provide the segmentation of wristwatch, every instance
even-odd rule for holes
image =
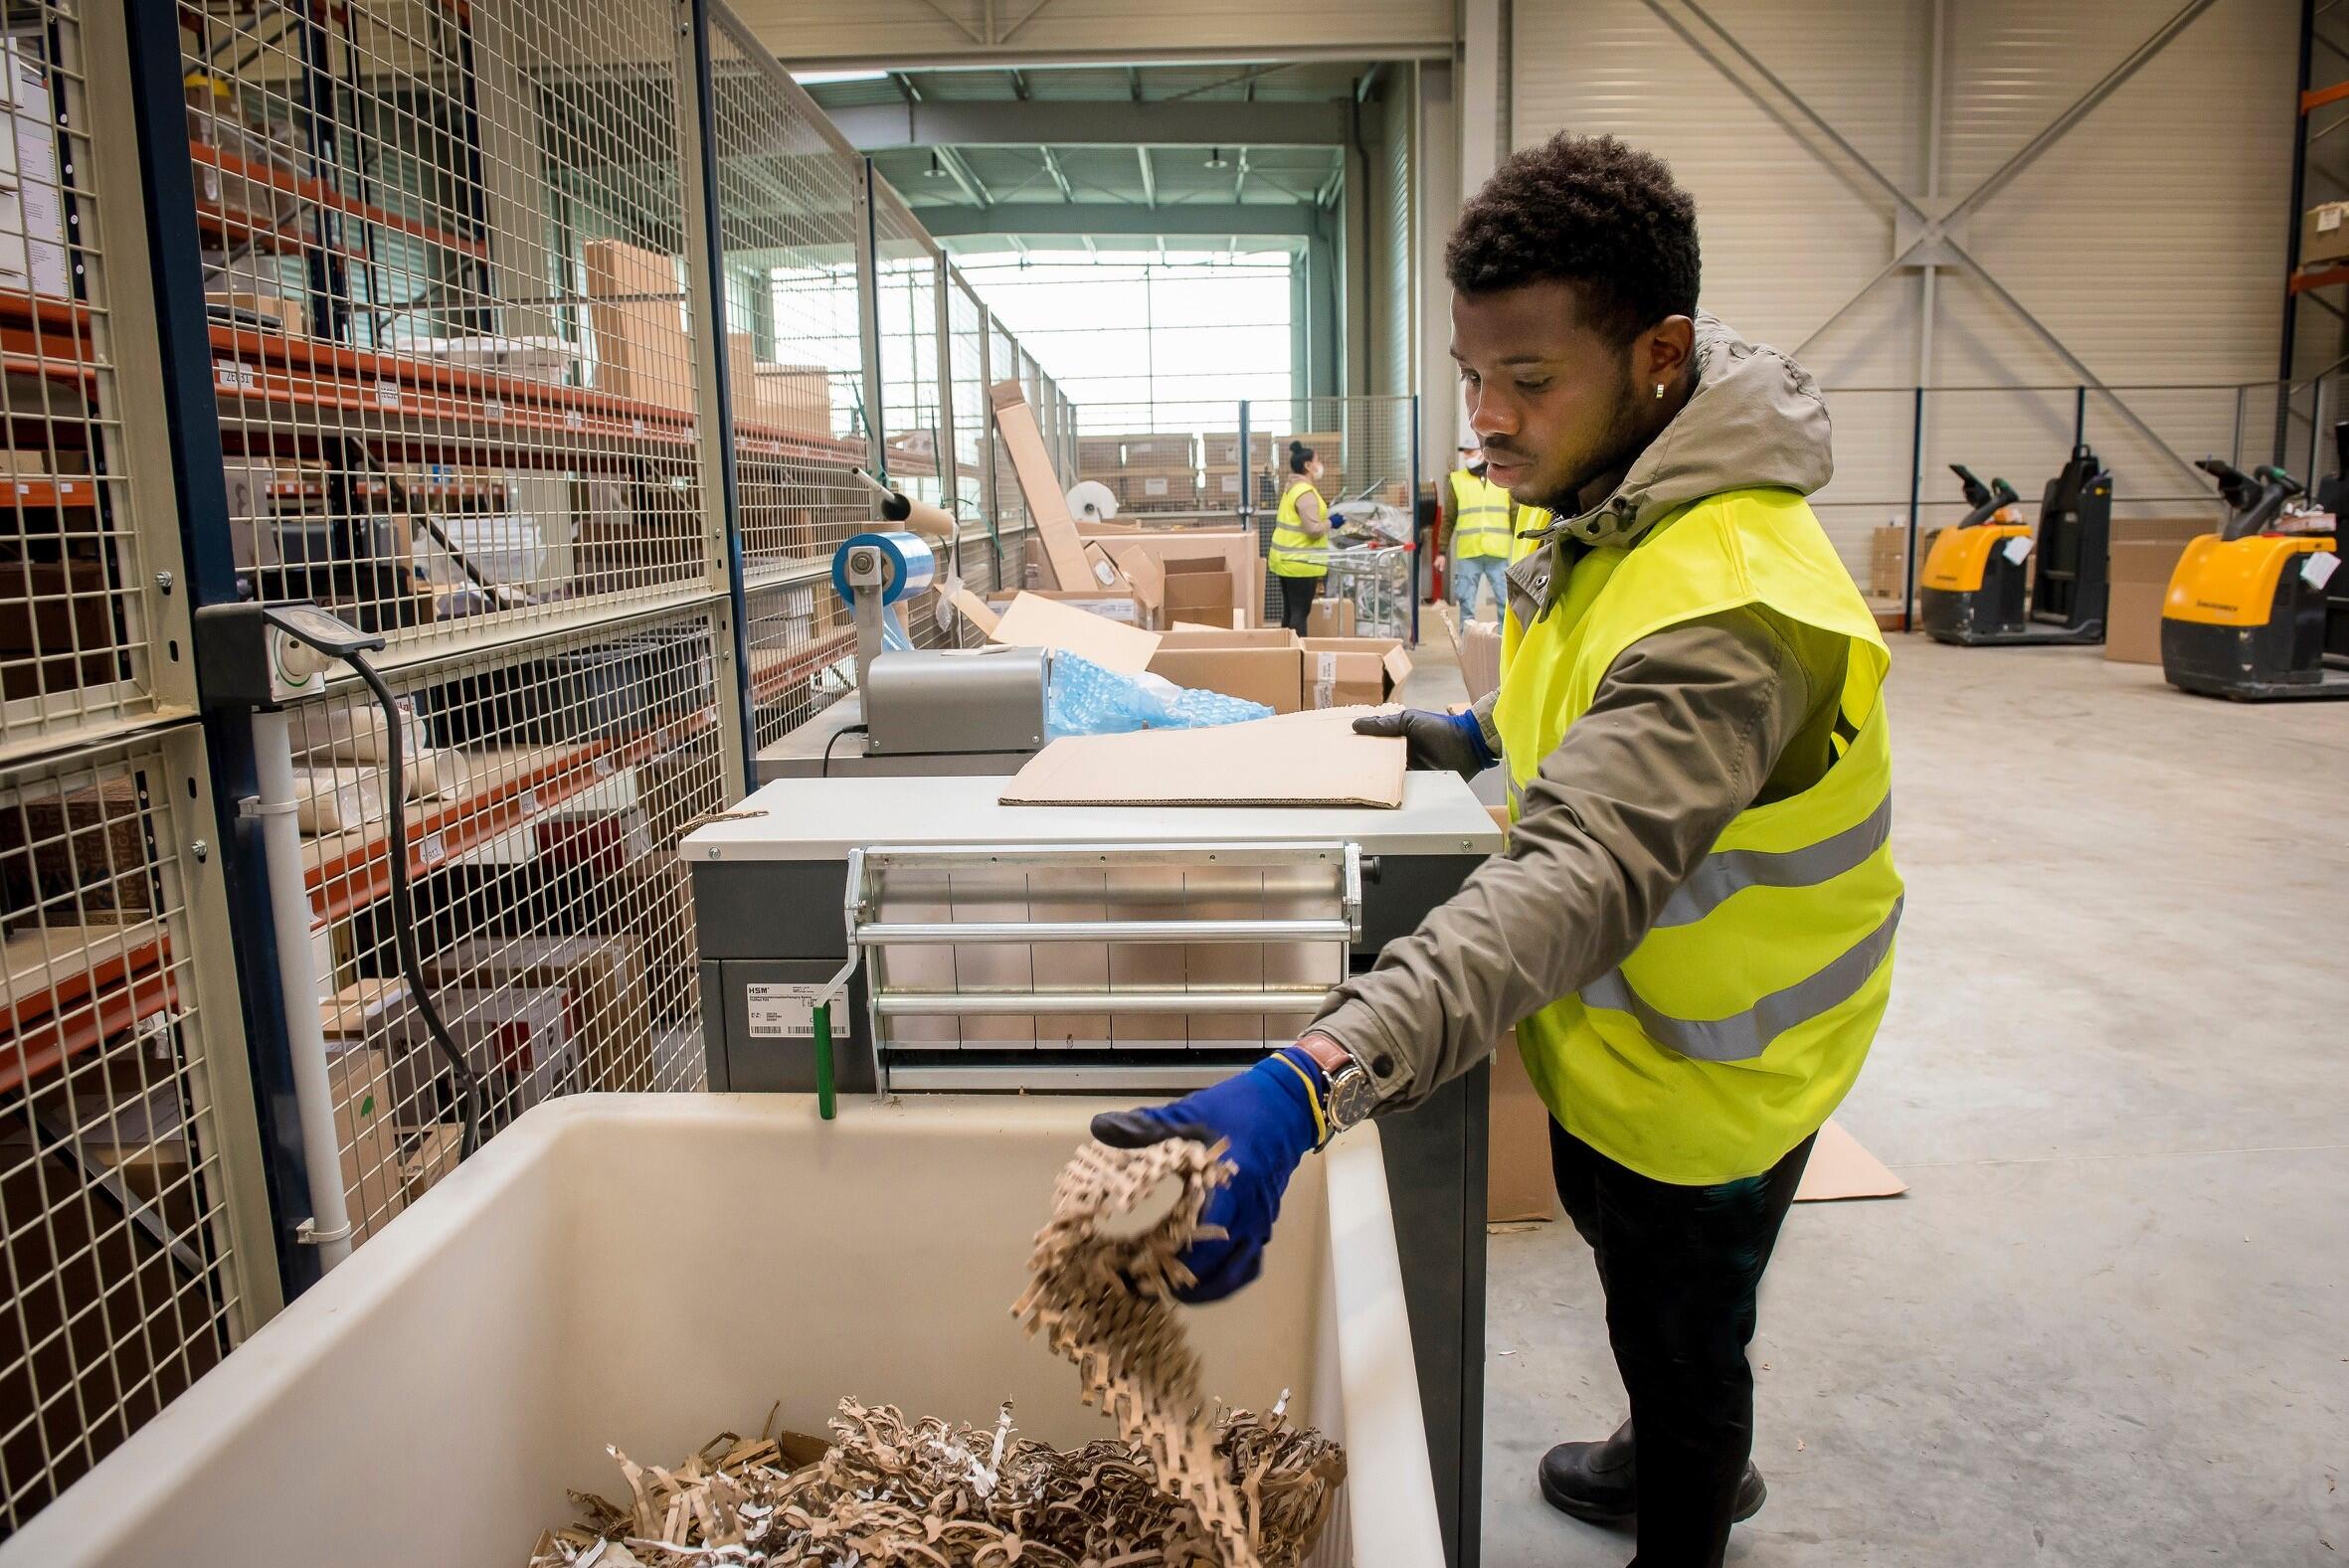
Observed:
[[[1368,1071],[1349,1054],[1346,1064],[1327,1076],[1326,1111],[1332,1138],[1367,1119],[1378,1104],[1379,1092]]]

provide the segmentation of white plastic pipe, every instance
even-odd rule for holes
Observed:
[[[350,1233],[311,945],[311,908],[305,884],[293,771],[289,714],[257,711],[252,718],[262,827],[287,1040],[313,1216],[312,1224],[323,1270],[330,1270],[351,1255]],[[402,853],[405,847],[394,845],[387,852]]]

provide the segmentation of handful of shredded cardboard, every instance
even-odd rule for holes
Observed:
[[[1177,1257],[1197,1234],[1207,1194],[1230,1175],[1218,1150],[1180,1139],[1133,1151],[1088,1144],[1060,1175],[1052,1218],[1035,1240],[1031,1286],[1013,1311],[1080,1371],[1085,1399],[1110,1413],[1121,1435],[1066,1452],[1016,1435],[1007,1403],[990,1431],[842,1400],[828,1442],[797,1434],[720,1435],[673,1470],[640,1466],[612,1449],[631,1493],[626,1504],[573,1492],[586,1517],[540,1536],[530,1568],[682,1568],[686,1565],[872,1568],[1296,1568],[1319,1540],[1346,1470],[1342,1449],[1319,1433],[1286,1424],[1286,1394],[1268,1417],[1236,1409],[1205,1417],[1196,1355],[1182,1333],[1171,1292],[1189,1280]],[[1171,1180],[1180,1185],[1171,1212],[1132,1235],[1114,1235],[1115,1218],[1131,1214]]]

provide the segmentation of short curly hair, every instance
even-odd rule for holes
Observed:
[[[1562,133],[1512,154],[1466,205],[1447,245],[1445,260],[1448,281],[1462,293],[1484,293],[1556,278],[1579,285],[1589,325],[1621,344],[1670,315],[1694,315],[1699,301],[1700,255],[1695,206],[1662,159],[1611,136],[1577,137]]]

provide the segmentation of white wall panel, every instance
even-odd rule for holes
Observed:
[[[2289,176],[2296,8],[2292,0],[2221,0],[1980,208],[1958,237],[2001,284],[2100,378],[2187,457],[2233,447],[2234,393],[2148,386],[2263,379],[2275,368]],[[1588,5],[1518,5],[1512,90],[1520,146],[1558,129],[1617,132],[1666,156],[1699,203],[1706,261],[1705,303],[1747,334],[1792,348],[1894,256],[1894,202],[1679,0],[1596,0]],[[1944,207],[1968,194],[2178,12],[2177,0],[1942,0],[1939,190]],[[1933,0],[1746,0],[1708,8],[1755,58],[1887,175],[1926,200]],[[1906,499],[1912,399],[1898,391],[1920,376],[1922,280],[1912,269],[1892,274],[1804,351],[1803,361],[1835,395],[1838,479],[1819,499],[1847,559],[1861,565],[1864,528]],[[1928,398],[1922,493],[1929,525],[1961,508],[1948,460],[2003,473],[2031,498],[2067,454],[2074,428],[2071,393],[1944,391]],[[2077,372],[1977,277],[1946,267],[1936,277],[1928,379],[1939,388],[2073,387]],[[2086,431],[2140,510],[2177,511],[2195,484],[2102,399],[2090,397]]]

